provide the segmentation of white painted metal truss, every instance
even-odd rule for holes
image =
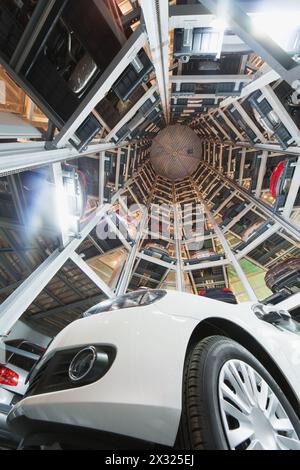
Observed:
[[[170,105],[169,94],[169,31],[168,26],[169,14],[168,7],[169,9],[168,0],[142,0],[141,5],[143,13],[143,17],[148,35],[149,42],[152,59],[156,74],[156,78],[160,95],[166,123],[169,123],[169,109]]]
[[[128,142],[122,142],[117,145],[114,143],[108,143],[90,144],[87,149],[80,153],[71,145],[61,149],[45,150],[45,142],[18,142],[16,143],[0,144],[0,177],[10,173],[14,173],[39,167],[45,165],[77,158],[87,155],[91,155],[128,146]]]

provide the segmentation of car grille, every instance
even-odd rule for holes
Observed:
[[[56,351],[49,359],[34,370],[29,381],[29,385],[25,397],[60,391],[84,386],[97,381],[104,376],[111,366],[114,361],[117,352],[113,346],[103,346],[96,345],[95,347],[98,352],[107,354],[108,358],[108,364],[101,365],[97,364],[95,370],[92,370],[90,375],[86,377],[83,381],[74,383],[69,376],[69,367],[73,359],[79,351],[80,351],[86,347],[84,346],[67,350]]]

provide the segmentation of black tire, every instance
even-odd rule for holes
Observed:
[[[228,338],[220,336],[211,336],[201,341],[189,351],[185,365],[183,380],[183,396],[182,413],[177,442],[179,448],[187,450],[228,450],[229,448],[224,431],[219,407],[218,388],[218,378],[223,365],[229,360],[233,359],[242,360],[254,368],[269,385],[280,400],[298,435],[300,438],[300,428],[299,419],[285,396],[269,373],[251,353],[236,342]]]

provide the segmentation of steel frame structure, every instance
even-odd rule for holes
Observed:
[[[61,162],[87,155],[99,158],[99,207],[82,231],[79,239],[71,239],[61,234],[63,250],[57,250],[44,261],[23,283],[15,282],[14,291],[0,306],[0,335],[5,336],[21,316],[69,259],[109,298],[127,291],[131,277],[135,275],[148,280],[134,271],[143,260],[166,270],[158,285],[164,286],[169,273],[175,274],[177,289],[183,291],[188,288],[185,282],[185,275],[190,275],[193,292],[197,293],[197,284],[193,277],[195,272],[213,268],[223,268],[224,280],[227,286],[227,266],[233,266],[250,300],[258,300],[239,262],[269,237],[279,232],[282,236],[299,239],[300,230],[291,218],[300,183],[300,132],[269,84],[281,78],[291,84],[299,74],[299,67],[292,63],[273,42],[267,43],[249,34],[249,21],[245,19],[245,13],[235,7],[231,10],[230,19],[235,30],[244,41],[233,41],[224,45],[225,49],[239,47],[241,52],[249,50],[248,43],[266,62],[253,74],[240,73],[233,75],[183,75],[179,66],[177,75],[169,76],[169,32],[176,28],[189,28],[209,26],[215,15],[219,0],[203,0],[201,5],[180,5],[169,8],[167,0],[143,0],[141,6],[143,17],[142,25],[131,36],[72,116],[45,150],[46,141],[0,144],[0,176],[10,175],[10,183],[19,220],[18,227],[25,224],[13,174],[44,165],[51,165],[56,186],[61,185]],[[148,99],[154,100],[155,92],[159,95],[166,123],[170,122],[170,98],[185,98],[193,104],[193,100],[213,99],[218,106],[199,118],[186,118],[189,125],[193,127],[203,142],[202,182],[195,176],[182,184],[187,186],[184,197],[180,198],[174,184],[170,184],[172,195],[162,189],[157,177],[154,184],[153,170],[148,162],[148,140],[113,142],[119,130],[133,118]],[[85,119],[105,96],[128,65],[133,61],[140,50],[149,46],[157,80],[111,130],[103,123],[108,133],[100,143],[92,143],[81,154],[67,143]],[[149,207],[153,200],[169,203],[174,216],[173,227],[176,239],[163,239],[167,244],[174,246],[177,262],[173,260],[169,262],[144,253],[143,244],[149,232],[146,228],[147,213],[141,218],[135,243],[129,243],[112,220],[109,213],[110,206],[104,204],[105,156],[108,151],[115,152],[116,171],[112,204],[117,203],[122,195],[128,193],[141,209],[143,204]],[[76,251],[103,217],[127,250],[127,260],[114,287],[108,286]],[[189,240],[181,239],[183,222],[179,203],[187,201],[192,197],[204,205],[207,219],[213,228],[203,239],[211,241],[213,246],[219,241],[225,253],[217,261],[207,260],[194,264],[183,261],[183,250],[188,251]],[[269,159],[276,154],[298,157],[288,196],[281,214],[275,211],[261,200],[263,180]],[[248,95],[260,89],[263,95],[274,108],[297,144],[284,149],[276,143],[269,141],[242,105]],[[227,237],[236,223],[251,210],[258,210],[274,224],[238,252],[230,246]],[[243,85],[238,95],[226,97],[220,93],[188,93],[180,91],[181,84],[199,84],[205,83],[235,83],[235,91]],[[243,187],[247,152],[252,151],[262,151],[254,195]],[[219,213],[234,196],[247,203],[246,207],[222,230],[217,223]],[[231,120],[228,108],[232,106],[238,111],[243,121],[254,133],[257,139],[255,143],[246,141],[243,132],[239,125]],[[234,151],[241,151],[241,163],[237,182],[232,179],[232,160]],[[21,66],[27,52],[17,48],[10,65],[17,69]],[[230,194],[213,211],[211,207],[221,190],[230,188]],[[120,189],[121,151],[127,152],[124,179],[126,184]],[[33,22],[22,39],[32,41],[39,30],[32,29]],[[67,305],[37,315],[41,318],[71,307]],[[39,8],[34,19],[40,29],[45,18]],[[0,219],[1,227],[13,226],[11,221]],[[226,130],[217,120],[217,111],[227,126]],[[52,0],[43,0],[42,4],[51,9]],[[135,123],[133,130],[144,122],[146,115]],[[88,305],[88,300],[77,301],[78,306]],[[176,91],[169,95],[172,84],[176,86]],[[202,6],[206,6],[215,14],[209,14]],[[149,123],[151,130],[158,131],[154,124]],[[158,188],[163,195],[155,198]],[[227,163],[227,174],[221,171]],[[160,105],[156,101],[150,111]],[[230,133],[235,134],[235,139],[230,138]],[[137,190],[141,195],[140,199],[136,196]],[[101,296],[93,296],[95,302]]]
[[[156,78],[161,99],[165,118],[167,125],[169,122],[169,41],[169,32],[168,28],[169,14],[169,9],[168,0],[142,0],[141,5],[143,17],[148,35],[148,37],[153,64],[156,72]]]
[[[93,144],[89,145],[87,149],[80,153],[73,147],[69,146],[62,149],[48,150],[44,150],[45,142],[26,142],[22,143],[15,143],[1,144],[0,149],[0,177],[9,174],[15,173],[49,164],[77,158],[83,156],[96,154],[107,151],[128,146],[128,142],[120,142],[119,144],[111,143],[107,143]]]

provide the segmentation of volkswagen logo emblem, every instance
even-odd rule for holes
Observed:
[[[80,381],[86,377],[92,369],[94,365],[97,358],[97,352],[95,347],[91,346],[83,349],[76,354],[71,363],[69,367],[69,377],[72,382],[76,382]]]

